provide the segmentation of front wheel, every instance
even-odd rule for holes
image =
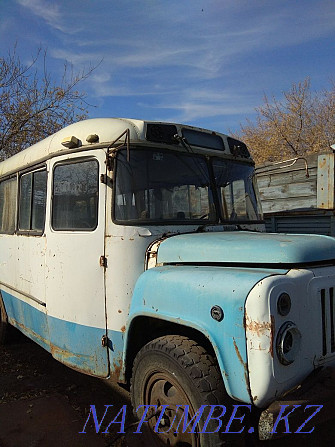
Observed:
[[[151,444],[156,446],[209,447],[223,445],[219,433],[215,431],[217,427],[211,426],[212,420],[205,429],[206,433],[200,433],[206,419],[205,411],[200,419],[199,417],[201,409],[211,405],[224,405],[228,399],[216,361],[204,348],[194,341],[184,336],[171,335],[158,338],[150,342],[141,349],[137,355],[134,362],[131,384],[131,398],[134,411],[139,420],[143,415],[144,409],[143,405],[151,406],[147,414],[148,423],[150,430]],[[142,405],[138,412],[136,410]]]

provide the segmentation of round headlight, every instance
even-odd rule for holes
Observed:
[[[291,300],[290,296],[286,293],[282,293],[279,297],[277,303],[277,309],[278,313],[282,316],[287,316],[291,309]]]
[[[294,362],[298,353],[300,349],[301,339],[301,335],[295,324],[291,322],[286,322],[280,329],[277,336],[276,347],[279,360],[283,365],[288,365]]]

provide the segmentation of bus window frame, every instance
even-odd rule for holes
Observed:
[[[46,224],[46,217],[47,213],[46,213],[48,201],[48,170],[46,164],[40,164],[28,168],[17,173],[18,180],[17,181],[17,199],[16,222],[16,234],[20,236],[43,236],[45,232]],[[45,170],[46,174],[46,194],[45,198],[44,219],[44,224],[42,230],[30,229],[20,229],[20,209],[21,187],[21,179],[23,175],[29,174],[33,174],[36,172],[40,172]],[[30,208],[30,212],[32,212],[32,200],[31,198]],[[32,198],[33,196],[33,190],[32,192]]]
[[[80,156],[78,157],[65,159],[55,163],[52,168],[51,187],[51,194],[49,206],[50,206],[50,227],[53,232],[61,233],[62,232],[77,232],[81,233],[85,232],[90,233],[94,232],[99,226],[99,213],[100,189],[100,166],[99,159],[91,155],[89,156]],[[53,224],[54,208],[54,173],[57,167],[62,166],[79,164],[81,163],[88,162],[93,160],[97,165],[98,169],[97,176],[97,193],[98,193],[96,209],[96,224],[94,228],[74,228],[76,227],[70,228],[55,228]]]
[[[0,183],[16,178],[16,185],[15,198],[16,202],[15,207],[14,228],[15,229],[11,232],[5,231],[0,230],[0,235],[14,235],[17,233],[18,213],[18,172],[15,172],[0,179]]]

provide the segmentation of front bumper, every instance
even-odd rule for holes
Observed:
[[[266,409],[261,412],[258,425],[259,440],[268,440],[281,437],[291,433],[307,433],[313,431],[315,426],[321,423],[334,418],[335,412],[335,367],[326,367],[315,371],[299,386],[280,400],[274,402]]]

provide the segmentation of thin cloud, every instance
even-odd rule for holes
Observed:
[[[16,0],[18,4],[27,9],[33,14],[42,19],[51,27],[64,33],[71,34],[79,31],[82,27],[74,26],[71,22],[71,26],[66,26],[66,16],[62,13],[58,4],[51,3],[44,0]]]
[[[61,18],[59,7],[57,4],[51,4],[50,2],[46,3],[45,1],[41,0],[16,0],[22,6],[29,9],[32,13],[44,19],[49,23],[58,22]]]
[[[225,116],[249,114],[254,112],[254,104],[255,98],[250,95],[236,95],[235,91],[216,92],[210,89],[203,89],[196,92],[192,90],[187,90],[183,92],[182,96],[177,103],[169,101],[163,101],[154,105],[142,102],[137,105],[147,109],[150,108],[163,111],[168,110],[175,110],[173,114],[164,118],[169,121],[174,122],[186,122],[190,123],[208,118],[219,117],[224,118]]]

